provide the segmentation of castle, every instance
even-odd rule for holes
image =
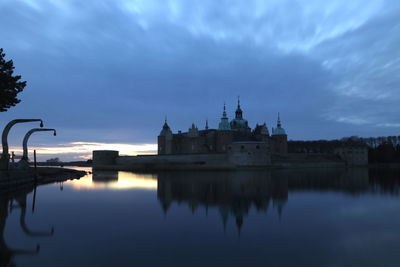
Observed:
[[[240,101],[238,98],[237,108],[235,112],[235,118],[230,121],[227,116],[225,103],[224,106],[222,116],[219,123],[218,129],[209,129],[207,120],[205,130],[200,130],[193,123],[187,132],[183,132],[173,133],[166,120],[158,137],[158,155],[185,154],[207,154],[228,153],[234,150],[238,150],[238,152],[247,152],[250,156],[252,150],[260,150],[256,154],[268,154],[268,158],[272,154],[287,154],[287,135],[281,124],[279,113],[276,128],[272,128],[272,135],[270,135],[266,124],[257,124],[254,130],[250,128],[248,122],[243,116],[243,112],[240,105]]]
[[[225,106],[217,129],[210,129],[207,121],[204,129],[200,130],[193,123],[187,132],[181,132],[173,133],[166,120],[158,137],[158,155],[120,156],[118,151],[93,151],[93,165],[96,169],[119,170],[230,170],[242,168],[260,168],[277,167],[282,168],[315,167],[341,167],[357,165],[364,165],[368,163],[368,148],[340,148],[330,153],[311,154],[307,153],[288,153],[288,145],[287,134],[281,123],[279,113],[277,121],[276,128],[272,128],[271,136],[266,123],[256,125],[254,129],[250,127],[248,121],[244,118],[239,99],[234,117],[230,122],[227,115]]]

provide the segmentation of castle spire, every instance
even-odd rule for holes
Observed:
[[[280,113],[278,112],[277,126],[277,128],[281,128],[281,122],[280,117]]]
[[[219,124],[219,128],[217,129],[222,130],[231,130],[231,129],[228,119],[226,111],[226,104],[224,103],[223,109],[223,113],[221,118],[221,122]]]
[[[240,96],[238,96],[238,103],[237,108],[235,114],[235,118],[237,119],[241,119],[243,118],[242,113],[242,111],[240,105]]]
[[[206,123],[205,128],[207,131],[209,128],[208,123],[208,119],[206,119]]]
[[[283,128],[282,127],[280,116],[280,114],[278,111],[277,126],[277,127],[272,129],[272,134],[275,135],[286,135],[285,129]]]
[[[165,116],[165,121],[163,127],[164,128],[169,128],[167,121],[167,116]]]
[[[226,105],[224,101],[223,114],[223,116],[221,117],[226,118],[227,117],[226,110]]]
[[[167,117],[166,115],[164,124],[160,133],[160,136],[165,136],[171,134],[172,134],[172,132],[167,122]]]

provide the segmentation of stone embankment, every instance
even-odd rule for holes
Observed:
[[[0,193],[16,190],[20,187],[28,186],[34,184],[38,185],[69,180],[72,179],[78,179],[87,174],[85,171],[81,171],[70,169],[61,168],[41,167],[36,168],[36,172],[34,168],[30,168],[27,170],[18,170],[0,171]]]
[[[272,169],[279,168],[287,169],[300,168],[345,168],[347,164],[336,155],[319,155],[297,154],[273,155],[270,161],[263,159],[259,162],[258,158],[258,154],[253,153],[255,157],[251,156],[247,157],[248,153],[240,154],[239,152],[231,154],[224,153],[216,154],[190,154],[168,155],[149,155],[127,156],[119,156],[119,151],[93,151],[93,168],[97,170],[141,171],[155,171],[178,170],[236,170],[246,168],[254,168],[263,169],[268,168]],[[231,155],[236,155],[233,159]]]

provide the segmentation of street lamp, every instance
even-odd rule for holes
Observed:
[[[30,137],[34,132],[47,131],[53,131],[53,135],[56,136],[56,131],[55,129],[41,128],[34,128],[27,132],[23,140],[23,155],[21,161],[28,161],[28,149],[27,144]]]
[[[10,155],[9,157],[8,140],[8,135],[10,130],[14,125],[18,123],[22,123],[40,121],[40,127],[43,127],[43,121],[40,119],[17,119],[9,122],[5,127],[2,134],[2,150],[3,148],[2,156],[0,160],[0,170],[8,170],[9,166],[9,161]]]

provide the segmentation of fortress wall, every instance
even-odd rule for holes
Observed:
[[[288,153],[284,155],[282,154],[272,154],[272,160],[275,161],[285,161],[289,162],[293,161],[298,162],[304,161],[302,162],[322,162],[327,161],[342,162],[342,160],[337,155],[331,154],[327,154],[307,153]]]
[[[278,168],[341,168],[345,167],[345,162],[334,155],[316,155],[298,154],[272,155],[272,162],[268,143],[260,142],[239,142],[228,145],[228,153],[212,154],[186,154],[164,155],[119,156],[117,151],[93,151],[93,168],[100,170],[124,170],[129,171],[140,170],[144,171],[171,170],[229,170],[241,167],[265,167],[270,166]]]
[[[101,151],[93,151],[93,166],[95,169],[110,170],[152,170],[187,169],[232,169],[236,167],[228,161],[226,154],[191,154],[169,155],[150,155],[128,156],[119,156],[117,151],[108,151],[105,150]]]
[[[127,156],[119,156],[116,160],[116,164],[121,165],[136,163],[161,162],[176,162],[189,163],[202,161],[212,163],[221,163],[226,161],[226,154],[180,154],[178,155],[149,155]]]
[[[119,153],[118,151],[108,150],[95,150],[97,151],[93,151],[93,158],[92,156],[93,162],[93,166],[95,167],[101,165],[112,165],[116,164],[116,158],[118,157]]]
[[[228,146],[228,158],[230,162],[238,166],[265,166],[270,165],[271,161],[270,152],[268,143],[264,142],[236,142]]]
[[[120,156],[116,158],[116,164],[117,168],[125,170],[162,170],[185,169],[232,169],[236,167],[227,161],[227,154],[187,154],[183,155],[180,155],[150,155],[128,156]]]
[[[316,154],[294,153],[289,153],[284,155],[280,154],[281,155],[273,154],[272,157],[272,162],[274,167],[287,168],[341,168],[345,167],[345,162],[335,155],[331,154]]]
[[[325,161],[317,162],[291,161],[272,161],[272,166],[279,168],[289,168],[287,169],[294,168],[343,168],[346,166],[344,162]]]

